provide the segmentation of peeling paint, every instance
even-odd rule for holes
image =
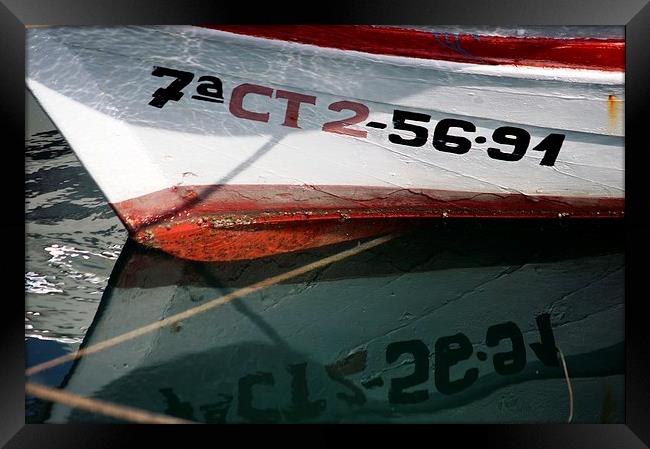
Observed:
[[[169,189],[113,206],[128,216],[131,235],[138,241],[148,246],[154,246],[179,257],[195,260],[238,260],[306,249],[407,229],[433,219],[497,217],[597,218],[622,217],[624,213],[623,200],[618,198],[556,197],[545,195],[532,196],[514,193],[442,192],[423,189],[402,189],[353,186],[267,186],[191,186],[200,200],[179,198],[177,189]]]

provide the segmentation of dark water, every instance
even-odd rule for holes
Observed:
[[[371,250],[293,278],[95,354],[37,373],[31,381],[100,400],[201,422],[566,422],[569,411],[567,381],[553,349],[557,345],[565,356],[574,397],[573,422],[624,422],[624,249],[622,224],[614,221],[493,222],[479,221],[437,221]],[[355,246],[357,242],[252,261],[208,264],[184,261],[134,245],[102,195],[56,130],[32,134],[27,141],[26,221],[27,231],[25,338],[28,367],[171,316],[260,281]],[[27,397],[27,422],[117,422],[112,418]]]
[[[25,335],[27,365],[31,366],[77,349],[92,322],[111,271],[128,235],[98,189],[58,131],[41,131],[30,136],[26,143],[26,181],[25,190],[26,212]],[[69,368],[69,364],[35,376],[30,380],[52,386],[58,386]],[[43,404],[32,399],[26,402],[26,417],[28,422],[44,421]]]

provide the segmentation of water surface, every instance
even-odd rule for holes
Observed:
[[[544,356],[550,334],[565,355],[574,392],[574,422],[624,422],[624,248],[622,223],[613,221],[490,222],[480,221],[437,221],[382,246],[268,288],[105,351],[37,374],[29,380],[72,393],[201,422],[565,422],[568,415],[567,381],[557,360]],[[188,262],[129,243],[124,228],[60,134],[35,118],[26,142],[26,211],[25,338],[28,367],[192,308],[256,282],[318,260],[356,245],[352,243],[252,261],[221,263]],[[116,422],[111,418],[27,397],[27,422]]]

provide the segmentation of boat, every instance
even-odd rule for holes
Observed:
[[[368,422],[563,423],[624,422],[625,396],[624,303],[625,253],[619,220],[602,220],[587,228],[574,222],[527,221],[524,226],[506,227],[499,222],[453,226],[435,222],[319,270],[308,272],[121,342],[73,361],[61,388],[64,393],[107,403],[203,423],[325,423]],[[87,350],[164,319],[201,308],[214,299],[352,247],[351,242],[247,261],[200,262],[185,260],[129,241],[120,255],[81,349]],[[47,423],[117,422],[115,418],[56,403],[52,405]],[[502,245],[509,238],[522,244]]]
[[[248,260],[404,230],[421,220],[448,218],[619,218],[624,216],[624,37],[619,27],[578,27],[507,29],[389,26],[221,26],[36,27],[27,29],[27,86],[69,143],[135,241],[185,259],[200,261]]]

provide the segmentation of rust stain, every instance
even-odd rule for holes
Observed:
[[[158,248],[180,258],[204,261],[228,261],[253,259],[282,253],[302,250],[411,229],[422,223],[421,219],[406,218],[388,219],[382,218],[358,219],[341,222],[336,215],[323,220],[294,220],[279,223],[271,221],[258,223],[245,217],[235,217],[217,215],[199,217],[200,224],[192,223],[189,219],[176,222],[171,226],[154,224],[135,232],[133,236],[136,241],[148,247]]]
[[[326,186],[328,192],[322,192],[310,186],[244,186],[178,186],[112,205],[127,225],[132,239],[147,247],[156,248],[180,258],[201,261],[224,261],[247,260],[331,245],[409,229],[432,219],[479,218],[546,218],[569,217],[573,218],[620,217],[624,216],[624,199],[512,195],[503,196],[485,193],[452,192],[366,187]],[[610,95],[614,125],[622,118],[621,100]]]
[[[614,132],[618,128],[619,122],[620,111],[622,100],[618,99],[615,95],[608,95],[608,132]]]

